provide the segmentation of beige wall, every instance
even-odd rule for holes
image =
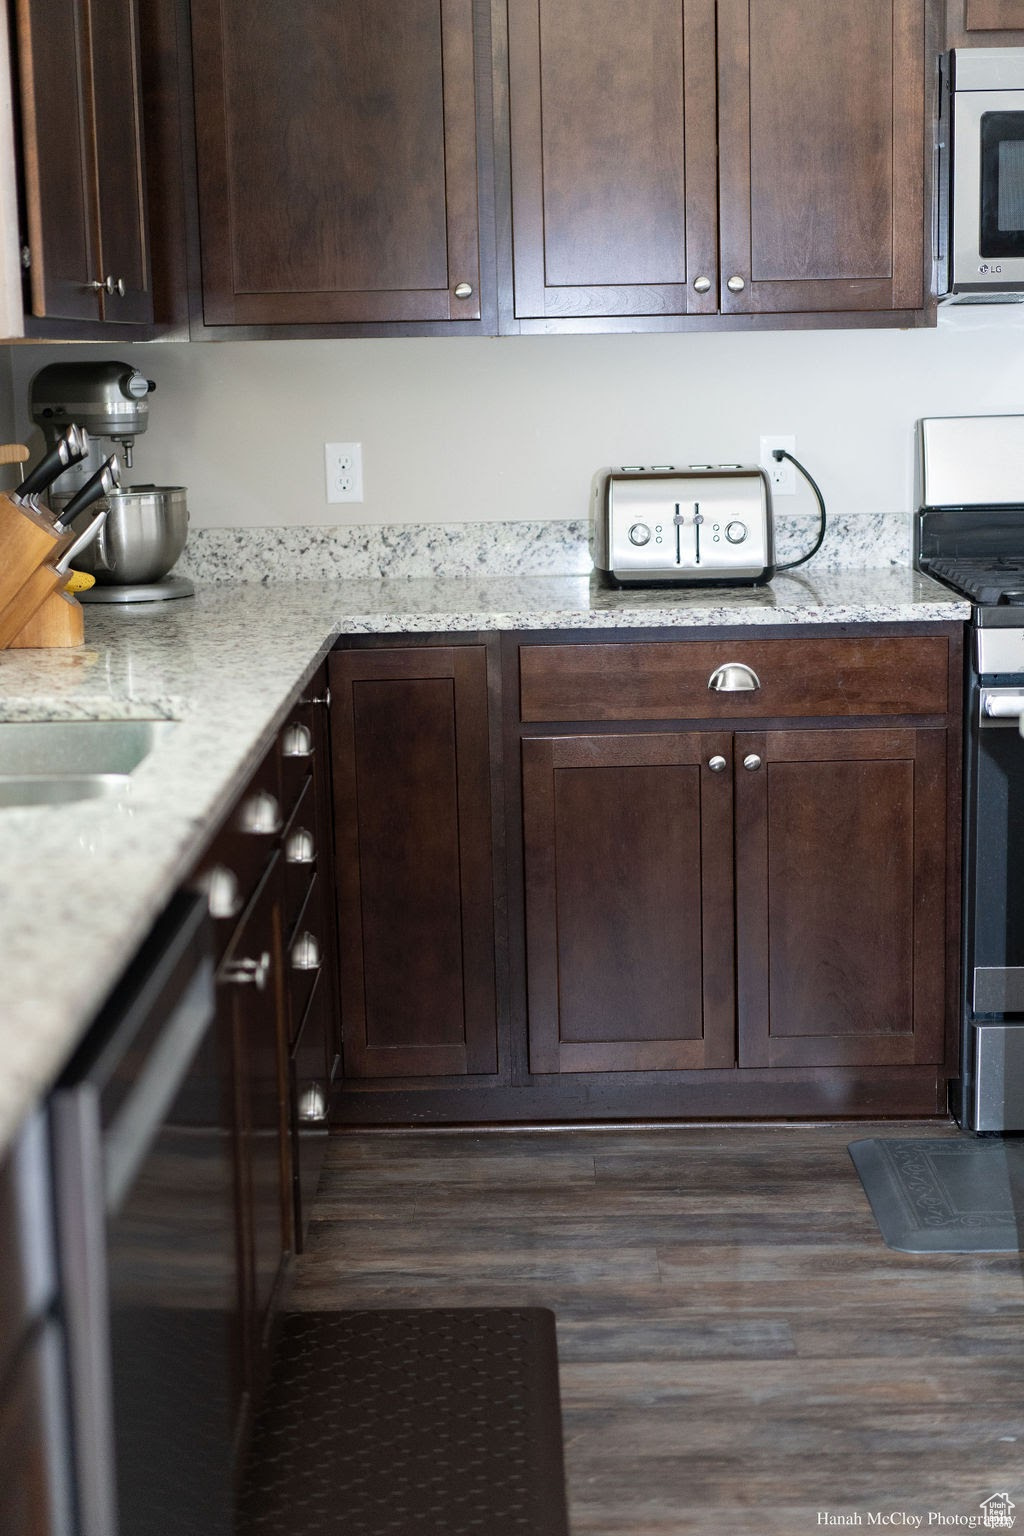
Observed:
[[[944,311],[935,331],[792,332],[153,345],[111,348],[18,346],[10,349],[17,429],[24,431],[27,384],[36,368],[60,357],[124,356],[157,380],[150,431],[138,446],[134,479],[187,485],[194,526],[431,522],[584,516],[591,472],[609,462],[749,461],[756,458],[760,433],[790,433],[836,511],[908,511],[913,507],[913,423],[927,414],[1024,412],[1024,305]],[[323,445],[328,439],[363,442],[366,490],[363,506],[329,506],[324,496]]]

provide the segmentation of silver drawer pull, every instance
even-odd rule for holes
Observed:
[[[708,767],[712,772],[719,773],[724,771],[727,766],[727,761],[725,757],[721,755],[713,755],[708,762]]]
[[[265,991],[271,967],[271,954],[264,951],[258,960],[244,959],[227,963],[222,967],[220,975],[222,980],[232,984],[246,985],[253,984],[258,991]]]
[[[312,971],[320,969],[322,963],[318,941],[309,931],[304,931],[292,946],[291,955],[292,968],[299,971]]]
[[[327,1120],[327,1100],[323,1084],[313,1083],[303,1091],[299,1098],[297,1108],[297,1118],[300,1124],[310,1125],[321,1124]]]
[[[314,752],[312,734],[306,725],[296,722],[288,726],[284,734],[282,745],[282,755],[286,758],[311,758]]]
[[[294,829],[289,835],[285,844],[285,858],[287,863],[294,865],[312,865],[316,862],[315,840],[313,834],[306,829],[300,827]]]
[[[241,829],[248,834],[260,836],[272,836],[281,830],[282,824],[280,810],[277,799],[267,791],[259,791],[247,799],[242,806],[240,816]]]
[[[758,676],[750,667],[740,663],[726,663],[715,669],[708,681],[708,689],[712,691],[733,692],[758,690],[761,686]]]
[[[762,765],[762,760],[759,755],[752,753],[744,757],[743,764],[744,768],[748,771],[754,772],[759,770]]]
[[[238,915],[242,909],[241,891],[237,877],[232,870],[222,865],[216,865],[201,877],[200,884],[206,895],[209,913],[215,919],[220,920],[231,919]]]

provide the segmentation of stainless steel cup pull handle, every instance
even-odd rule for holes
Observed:
[[[298,1100],[297,1117],[300,1124],[313,1125],[325,1123],[327,1116],[327,1100],[323,1084],[313,1083],[303,1091]]]
[[[293,969],[300,971],[308,971],[319,970],[321,966],[321,959],[319,945],[314,935],[305,930],[294,943],[291,953],[291,961]]]
[[[281,830],[282,822],[279,805],[275,796],[266,791],[258,791],[243,803],[240,819],[241,829],[247,834],[259,836],[273,836]]]
[[[223,865],[217,865],[212,868],[202,877],[201,884],[206,894],[210,915],[216,920],[225,920],[234,918],[241,912],[243,904],[239,882],[234,872]]]
[[[708,681],[708,690],[713,691],[729,692],[752,691],[760,688],[760,680],[757,675],[750,667],[740,663],[726,663],[715,669]]]
[[[226,963],[220,972],[222,980],[233,984],[254,985],[258,991],[264,991],[266,987],[271,965],[271,953],[264,951],[258,960],[246,959]]]
[[[312,758],[314,750],[312,734],[308,727],[301,723],[295,722],[288,727],[284,734],[282,746],[282,755],[287,758]]]
[[[297,827],[287,837],[285,845],[285,858],[287,863],[294,865],[313,865],[316,859],[315,840],[312,833],[301,827]]]

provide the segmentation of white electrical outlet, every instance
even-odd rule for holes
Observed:
[[[362,448],[360,443],[325,443],[326,490],[328,503],[363,502],[363,481]]]
[[[793,464],[787,460],[775,460],[772,456],[772,449],[783,449],[795,455],[795,435],[761,435],[760,440],[760,451],[759,462],[768,474],[774,495],[794,495],[796,490],[796,472]]]

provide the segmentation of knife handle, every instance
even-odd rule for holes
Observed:
[[[67,468],[85,458],[88,451],[88,435],[75,424],[69,424],[54,446],[16,489],[14,496],[21,500],[45,491]]]
[[[116,455],[111,455],[72,500],[65,505],[55,519],[53,526],[59,532],[65,532],[80,515],[102,497],[107,495],[120,485],[120,466]]]
[[[25,462],[30,456],[28,448],[20,444],[10,444],[0,446],[0,466],[5,465],[19,464]]]

